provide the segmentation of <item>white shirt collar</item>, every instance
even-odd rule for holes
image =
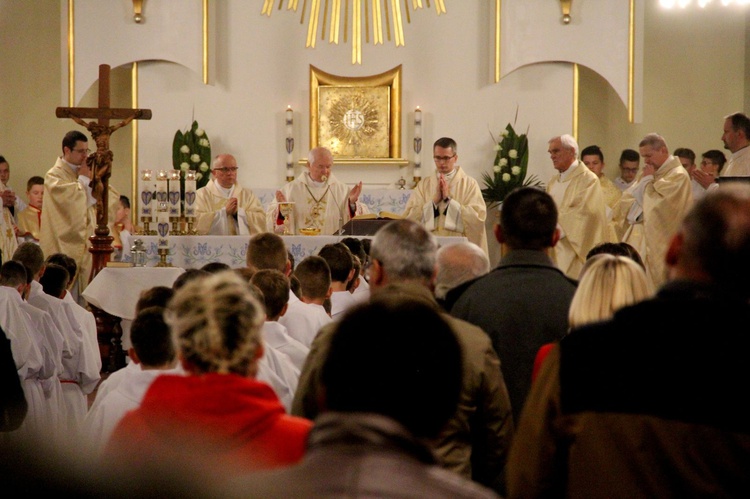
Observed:
[[[220,185],[216,179],[213,180],[213,181],[217,190],[221,193],[227,198],[231,197],[232,194],[235,186],[233,185],[229,188],[224,188]]]
[[[574,161],[569,168],[565,171],[560,173],[560,181],[564,182],[568,179],[574,170],[578,167],[580,163],[579,164],[578,160],[574,160]]]
[[[74,173],[77,173],[80,167],[80,165],[76,165],[72,164],[67,161],[62,157],[60,159],[69,167],[71,168]]]

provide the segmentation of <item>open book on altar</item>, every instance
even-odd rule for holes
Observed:
[[[403,216],[392,212],[386,211],[381,211],[377,214],[373,213],[358,215],[352,218],[352,220],[373,220],[375,219],[380,220],[392,220],[403,219]]]

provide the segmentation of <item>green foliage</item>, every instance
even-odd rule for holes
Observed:
[[[183,179],[181,183],[184,182],[184,175],[188,170],[192,170],[196,172],[196,187],[200,188],[206,185],[210,177],[211,151],[211,147],[210,142],[205,131],[199,128],[197,121],[193,121],[191,128],[183,133],[181,130],[177,130],[174,137],[173,144],[173,168],[183,171]]]
[[[528,158],[529,154],[528,145],[528,139],[526,134],[517,134],[510,122],[502,133],[499,141],[492,137],[495,144],[496,156],[494,161],[492,174],[486,172],[482,174],[485,187],[481,190],[485,201],[492,208],[500,204],[514,188],[522,186],[543,186],[542,182],[534,175],[527,178]]]

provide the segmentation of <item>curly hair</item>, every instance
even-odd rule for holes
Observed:
[[[198,279],[192,280],[176,291],[165,312],[165,320],[170,326],[179,350],[193,372],[202,373],[238,374],[244,376],[254,376],[257,371],[258,352],[261,347],[261,330],[265,315],[263,306],[250,292],[248,283],[232,272],[222,272]]]

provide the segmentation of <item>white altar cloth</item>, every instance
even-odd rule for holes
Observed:
[[[170,251],[166,261],[174,267],[189,268],[199,268],[210,262],[220,262],[228,264],[232,268],[246,267],[246,253],[249,240],[249,236],[171,236],[169,240]],[[317,254],[324,245],[337,242],[347,236],[332,236],[282,236],[288,249],[294,258],[295,264],[308,256]],[[157,248],[158,236],[148,236],[134,235],[131,240],[142,239],[146,248],[146,267],[153,267],[160,261]],[[438,244],[442,246],[466,240],[465,237],[442,237],[437,237]],[[358,238],[371,238],[371,236],[354,236]],[[125,256],[126,261],[131,257]]]
[[[184,273],[184,269],[177,267],[164,267],[154,268],[140,267],[124,268],[104,267],[88,285],[82,294],[89,304],[103,310],[109,314],[124,319],[131,320],[135,318],[135,307],[141,291],[158,285],[170,287],[180,274]]]

